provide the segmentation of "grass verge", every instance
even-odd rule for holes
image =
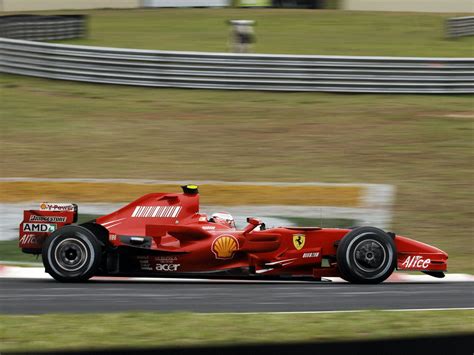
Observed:
[[[474,38],[470,37],[447,39],[445,33],[445,21],[455,15],[432,13],[414,13],[306,10],[290,9],[141,9],[139,10],[111,10],[79,11],[90,15],[88,37],[84,39],[61,41],[74,44],[147,49],[200,51],[228,52],[229,32],[228,20],[243,18],[257,21],[255,29],[257,41],[253,51],[260,53],[304,54],[317,55],[361,55],[451,57],[471,57]]]
[[[176,347],[212,345],[257,343],[259,344],[272,343],[338,341],[358,339],[368,339],[425,336],[447,334],[474,333],[473,310],[456,310],[454,311],[393,312],[385,311],[366,311],[354,313],[321,314],[219,314],[177,313],[137,313],[82,314],[0,315],[1,351],[48,351],[57,350],[166,347],[171,346]]]
[[[30,254],[26,254],[21,251],[18,246],[18,239],[13,240],[0,241],[0,261],[17,262],[21,265],[21,262],[32,263],[41,263],[41,256],[36,257],[35,255]]]

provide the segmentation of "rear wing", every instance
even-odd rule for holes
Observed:
[[[19,246],[23,252],[33,254],[40,254],[42,250],[42,246],[46,238],[56,230],[63,226],[77,222],[78,212],[78,207],[76,204],[64,203],[52,203],[44,202],[40,204],[39,210],[24,210],[23,220],[20,224],[19,229]]]

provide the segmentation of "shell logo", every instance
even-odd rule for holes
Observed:
[[[41,211],[42,210],[47,209],[47,207],[46,203],[42,203],[40,206]]]
[[[234,255],[234,254],[239,248],[238,240],[234,236],[230,235],[221,235],[213,241],[211,249],[217,259],[231,259]]]

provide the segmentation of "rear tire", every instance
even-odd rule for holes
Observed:
[[[75,225],[68,225],[56,231],[47,238],[42,250],[42,255],[43,263],[47,272],[55,279],[62,282],[80,282],[85,281],[92,277],[97,270],[101,262],[102,250],[102,245],[91,231],[83,227]]]
[[[352,283],[367,284],[376,284],[384,281],[391,275],[396,266],[397,259],[395,243],[389,235],[382,230],[374,227],[358,227],[346,234],[341,240],[337,249],[337,262],[342,278]]]

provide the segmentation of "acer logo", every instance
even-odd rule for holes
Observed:
[[[180,264],[157,264],[156,266],[156,270],[159,271],[177,271]]]
[[[430,259],[423,259],[423,257],[418,255],[419,256],[408,256],[402,264],[402,267],[407,268],[421,268],[426,269],[430,265],[431,261]]]

